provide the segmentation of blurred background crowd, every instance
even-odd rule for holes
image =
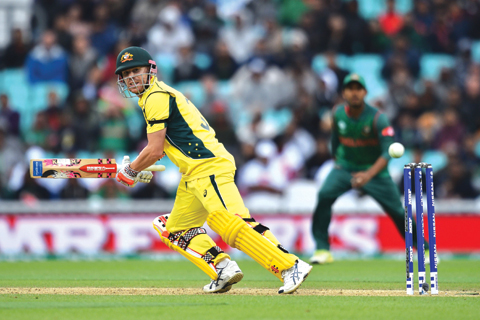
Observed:
[[[128,153],[133,159],[146,144],[145,122],[135,99],[123,99],[118,92],[114,71],[117,54],[124,48],[132,45],[145,47],[151,53],[159,67],[159,78],[187,95],[205,116],[217,133],[217,137],[237,159],[237,183],[244,195],[265,194],[281,198],[289,186],[299,181],[320,181],[331,162],[329,147],[332,107],[342,102],[341,85],[346,73],[357,72],[366,78],[368,93],[367,102],[385,112],[394,126],[397,140],[405,145],[407,152],[400,162],[391,161],[390,169],[399,172],[407,161],[427,161],[434,164],[437,197],[475,199],[480,190],[480,0],[227,0],[3,0],[0,6],[0,199],[80,199],[95,196],[106,198],[173,198],[179,178],[178,170],[165,157],[160,163],[167,165],[167,172],[155,177],[155,183],[127,190],[113,180],[93,179],[89,181],[72,179],[59,182],[31,180],[27,171],[27,159],[47,157],[116,158],[118,162]]]

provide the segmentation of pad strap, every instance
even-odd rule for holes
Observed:
[[[203,228],[193,228],[184,233],[182,231],[172,234],[169,235],[169,239],[172,243],[178,240],[178,242],[177,246],[185,250],[188,246],[191,240],[196,236],[200,234],[205,234],[207,233],[205,229]]]
[[[214,246],[207,251],[205,255],[202,256],[202,259],[209,263],[216,258],[219,254],[224,253],[224,252],[220,247],[216,246]]]
[[[267,230],[271,230],[269,228],[259,223],[259,224],[252,228],[259,233],[259,234],[264,235],[264,234]],[[256,222],[256,220],[255,219],[250,217],[251,218],[244,218],[242,219],[246,222]]]

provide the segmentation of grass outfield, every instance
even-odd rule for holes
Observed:
[[[480,296],[460,295],[461,291],[478,293],[480,289],[480,260],[443,260],[439,266],[439,296],[408,297],[404,295],[405,279],[404,262],[378,259],[374,260],[340,261],[328,266],[316,266],[297,294],[285,296],[274,295],[281,283],[266,271],[250,260],[240,260],[239,264],[246,276],[229,294],[217,295],[203,295],[199,289],[209,281],[204,274],[187,261],[150,261],[136,260],[114,261],[82,261],[0,262],[0,299],[0,319],[133,319],[158,319],[164,317],[188,317],[194,319],[213,319],[217,316],[223,319],[305,319],[314,318],[397,319],[417,315],[424,319],[478,319],[480,307]],[[360,297],[354,293],[359,290],[365,290]],[[57,288],[54,294],[44,288]],[[135,291],[120,288],[142,288]],[[30,294],[24,294],[30,290],[38,290]],[[188,288],[177,291],[173,288]]]

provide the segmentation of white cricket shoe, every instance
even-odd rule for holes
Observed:
[[[212,280],[210,284],[208,284],[203,287],[203,291],[207,293],[223,293],[229,291],[233,285],[239,282],[243,279],[243,273],[238,266],[236,262],[226,259],[219,263],[216,267],[217,273],[218,275],[217,280]]]
[[[313,267],[300,259],[296,261],[294,266],[286,270],[282,271],[282,277],[285,284],[279,289],[278,294],[289,294],[295,292],[300,286],[307,277],[311,271]]]

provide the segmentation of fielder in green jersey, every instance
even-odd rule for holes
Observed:
[[[320,264],[333,262],[333,258],[330,252],[328,229],[331,219],[331,207],[338,197],[347,191],[353,188],[361,190],[375,199],[392,219],[400,233],[404,236],[404,211],[399,190],[391,178],[387,169],[387,165],[390,158],[388,151],[390,144],[394,142],[394,131],[385,115],[363,101],[367,93],[365,80],[357,74],[348,74],[343,83],[343,94],[346,104],[338,106],[333,110],[332,137],[332,153],[335,160],[335,166],[327,177],[318,195],[318,201],[313,217],[312,229],[317,249],[310,262]]]

